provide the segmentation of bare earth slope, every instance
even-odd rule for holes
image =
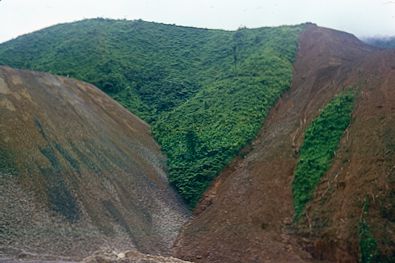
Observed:
[[[148,125],[133,115],[92,85],[71,79],[58,77],[48,74],[14,70],[6,67],[0,67],[0,257],[17,255],[22,256],[66,256],[72,259],[81,259],[99,249],[127,250],[133,248],[153,254],[168,254],[179,228],[188,217],[188,213],[168,184],[164,171],[165,160],[158,147],[150,135]]]
[[[300,36],[298,56],[295,63],[292,88],[280,100],[269,116],[260,134],[244,158],[237,159],[221,174],[195,210],[195,216],[181,231],[174,248],[174,256],[197,262],[306,262],[323,261],[356,262],[358,258],[358,224],[361,217],[363,202],[367,194],[372,197],[368,220],[374,237],[378,240],[380,249],[390,254],[394,251],[394,208],[394,197],[395,130],[395,54],[393,50],[381,51],[368,47],[351,35],[345,33],[309,25]],[[305,217],[298,226],[292,223],[293,212],[291,183],[305,129],[329,100],[339,92],[350,85],[359,91],[351,125],[343,138],[339,152],[332,168],[323,179]]]

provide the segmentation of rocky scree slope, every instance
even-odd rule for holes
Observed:
[[[129,250],[129,251],[118,253],[113,253],[109,250],[108,252],[104,251],[97,252],[93,255],[86,258],[81,262],[86,263],[118,263],[116,262],[123,263],[192,263],[189,261],[185,261],[172,257],[167,257],[155,255],[145,254],[139,252],[134,250]]]
[[[74,259],[80,259],[99,249],[106,248],[117,250],[136,249],[154,254],[168,254],[178,230],[188,217],[188,211],[168,184],[165,172],[165,159],[150,134],[148,125],[125,109],[93,85],[71,79],[45,74],[0,67],[0,253],[4,256],[65,256]]]
[[[245,151],[245,156],[237,158],[217,178],[195,210],[195,217],[184,226],[174,247],[174,255],[181,258],[199,262],[393,262],[395,249],[394,192],[394,170],[395,156],[393,136],[395,127],[395,50],[382,51],[368,46],[349,34],[308,24],[299,37],[299,47],[294,67],[292,86],[272,110],[257,139]],[[298,221],[294,216],[292,185],[301,147],[306,129],[334,97],[346,90],[353,90],[355,96],[351,123],[344,133],[328,170],[320,180],[311,199]]]

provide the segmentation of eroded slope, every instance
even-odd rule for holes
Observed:
[[[381,251],[390,255],[393,250],[393,200],[393,179],[392,137],[394,110],[394,51],[378,51],[365,45],[350,34],[308,25],[300,36],[298,55],[295,63],[292,87],[272,110],[260,134],[245,157],[234,161],[221,175],[206,194],[204,199],[195,211],[196,217],[183,228],[174,249],[174,255],[198,262],[308,262],[318,260],[356,262],[359,256],[358,227],[367,193],[372,199],[367,221]],[[356,89],[357,95],[351,125],[340,144],[340,149],[332,168],[327,174],[331,179],[323,179],[310,206],[298,225],[293,222],[294,212],[292,196],[292,182],[305,130],[323,107],[337,94],[348,88]],[[341,159],[343,151],[348,157]],[[337,184],[327,182],[336,180]]]
[[[333,261],[352,262],[359,259],[363,262],[393,262],[395,258],[395,187],[394,183],[395,179],[395,136],[395,50],[371,52],[363,61],[355,67],[344,85],[355,85],[359,87],[360,91],[350,127],[346,132],[331,169],[327,172],[316,192],[313,200],[309,206],[303,221],[299,226],[300,234],[307,236],[311,239],[309,247],[315,257],[328,259]]]
[[[14,70],[6,67],[0,67],[0,211],[0,250],[2,254],[9,255],[32,253],[43,255],[60,255],[80,258],[102,248],[110,248],[114,250],[136,248],[144,252],[167,254],[179,228],[185,221],[188,213],[169,186],[164,171],[165,160],[158,147],[150,135],[148,125],[130,113],[94,86],[71,79],[53,76],[48,74]]]

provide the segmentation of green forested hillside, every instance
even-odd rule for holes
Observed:
[[[173,182],[189,203],[194,204],[217,174],[238,152],[240,148],[248,143],[255,135],[261,126],[262,122],[274,103],[290,85],[292,74],[291,62],[285,57],[277,53],[270,47],[265,47],[257,54],[250,55],[241,61],[236,73],[232,76],[226,76],[207,85],[192,98],[172,111],[162,115],[154,125],[154,134],[169,157],[170,180]]]
[[[292,74],[292,63],[296,52],[298,33],[302,30],[302,26],[286,26],[274,28],[242,29],[231,31],[200,29],[139,21],[93,19],[72,23],[59,25],[26,35],[0,45],[0,63],[16,67],[48,72],[72,77],[93,83],[140,117],[151,123],[154,135],[168,156],[169,172],[169,179],[191,206],[195,204],[212,180],[238,152],[240,148],[254,138],[264,119],[273,104],[290,85]]]
[[[57,25],[16,39],[0,45],[0,63],[17,67],[49,72],[84,80],[94,84],[119,101],[130,110],[146,120],[152,121],[163,111],[170,110],[184,101],[199,90],[201,85],[198,79],[197,68],[204,62],[208,66],[215,63],[217,67],[221,64],[222,47],[228,36],[227,32],[219,31],[212,32],[202,29],[195,29],[138,21],[109,20],[105,19],[93,19],[67,24]]]

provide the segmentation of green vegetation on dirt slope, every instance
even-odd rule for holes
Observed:
[[[329,102],[319,115],[310,125],[306,130],[303,144],[300,150],[300,157],[295,172],[293,184],[293,195],[296,221],[302,215],[305,205],[310,201],[319,182],[321,177],[327,172],[340,142],[340,140],[345,130],[349,125],[353,108],[354,94],[352,91],[346,91],[339,95]]]
[[[289,88],[292,76],[292,63],[296,50],[299,28],[284,27],[275,29],[240,30],[234,33],[232,42],[227,45],[236,47],[236,57],[233,62],[231,56],[215,80],[203,84],[203,88],[192,98],[170,112],[161,115],[153,127],[154,135],[169,157],[169,175],[170,181],[177,189],[192,208],[215,177],[237,154],[241,147],[245,145],[254,138],[268,112],[283,92]],[[257,41],[265,35],[267,40],[261,42]]]
[[[358,230],[359,238],[360,262],[363,263],[384,262],[379,260],[380,254],[377,245],[377,243],[370,230],[367,220],[369,208],[369,200],[366,196],[363,206],[362,211],[362,215],[359,224]]]
[[[170,181],[178,190],[190,206],[194,206],[213,179],[238,152],[240,148],[253,139],[273,104],[290,85],[292,76],[292,63],[296,54],[298,36],[303,26],[286,26],[274,28],[242,29],[235,31],[211,30],[160,24],[141,21],[95,19],[59,25],[20,37],[0,45],[0,64],[5,64],[20,68],[25,68],[71,76],[93,83],[121,103],[131,111],[152,124],[154,135],[168,156],[169,172]]]
[[[291,61],[274,53],[271,48],[261,50],[260,57],[252,56],[241,61],[238,75],[223,78],[211,83],[191,99],[173,111],[160,117],[153,129],[155,136],[169,157],[169,170],[170,180],[182,194],[192,207],[198,200],[201,195],[215,177],[232,158],[237,154],[241,147],[245,145],[254,138],[268,112],[283,92],[289,88],[292,75]]]

